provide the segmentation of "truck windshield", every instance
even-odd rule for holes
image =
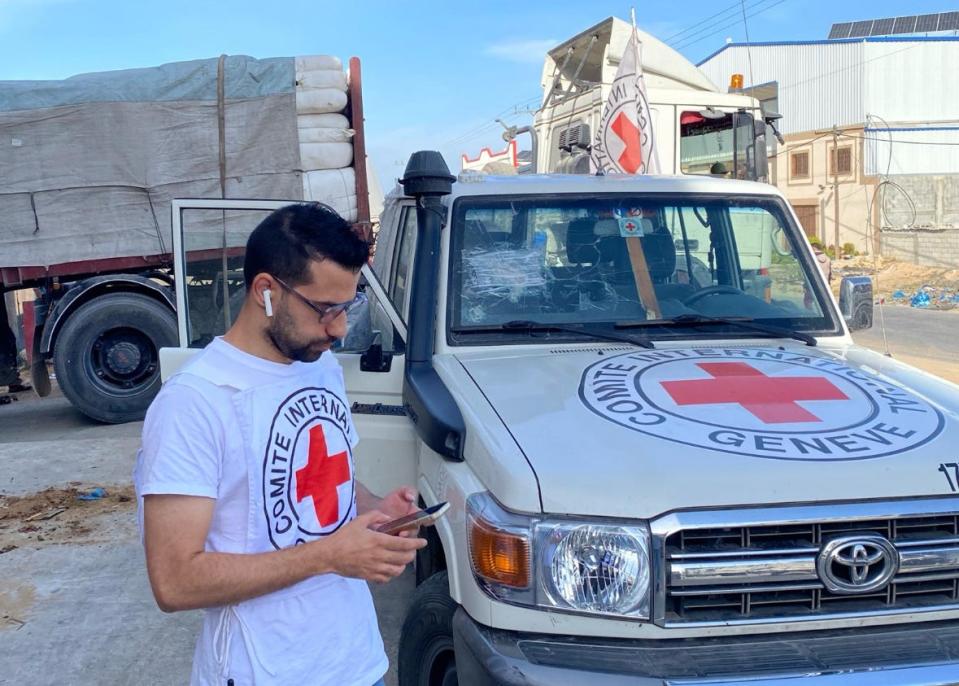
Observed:
[[[651,338],[736,337],[752,335],[742,325],[694,325],[695,317],[736,318],[792,331],[838,333],[839,329],[825,294],[823,283],[797,229],[777,200],[766,198],[635,196],[584,197],[460,198],[454,207],[452,232],[449,313],[452,341],[471,344],[479,337],[493,335],[497,325],[518,321],[614,329],[630,322],[649,322],[643,332]],[[515,335],[505,326],[500,335]]]

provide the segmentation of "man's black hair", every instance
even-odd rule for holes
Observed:
[[[343,268],[357,271],[367,262],[370,250],[368,243],[355,233],[349,223],[329,207],[320,203],[301,203],[287,206],[274,211],[255,228],[247,241],[244,265],[244,279],[248,291],[256,274],[267,273],[291,285],[300,285],[309,282],[309,261],[329,259]]]

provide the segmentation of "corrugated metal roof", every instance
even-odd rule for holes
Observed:
[[[781,45],[750,46],[752,68],[750,70],[750,58],[744,46],[725,51],[699,67],[716,83],[728,83],[731,73],[744,74],[746,85],[776,82],[778,86],[778,112],[784,116],[778,125],[783,133],[795,133],[860,123],[865,115],[862,97],[863,59],[863,41],[837,42],[826,52],[818,44],[804,43]]]
[[[959,42],[959,36],[912,36],[908,37],[890,36],[876,36],[874,37],[864,37],[837,39],[816,39],[812,40],[755,42],[750,43],[732,42],[726,44],[700,61],[696,66],[700,67],[713,58],[728,49],[742,47],[756,47],[804,45],[827,45],[847,43],[884,42]]]
[[[935,39],[869,38],[869,39],[738,44],[729,45],[699,66],[705,74],[718,84],[728,83],[731,73],[743,74],[747,84],[775,82],[778,88],[778,112],[784,116],[779,125],[784,134],[828,129],[834,126],[857,126],[865,123],[868,115],[878,116],[889,122],[945,122],[959,120],[959,110],[956,106],[959,83],[959,39]]]

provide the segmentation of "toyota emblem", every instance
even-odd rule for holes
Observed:
[[[822,582],[829,591],[840,594],[862,594],[884,589],[899,570],[899,555],[894,545],[884,537],[876,534],[860,534],[841,537],[830,540],[822,549],[817,559],[817,572]]]

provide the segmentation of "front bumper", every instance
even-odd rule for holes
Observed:
[[[460,607],[454,616],[453,629],[458,678],[462,686],[486,685],[562,686],[568,684],[655,686],[720,684],[725,685],[747,682],[759,686],[800,686],[798,680],[819,686],[942,686],[959,684],[959,621],[799,633],[695,639],[638,640],[634,639],[598,639],[505,631],[478,625]]]

